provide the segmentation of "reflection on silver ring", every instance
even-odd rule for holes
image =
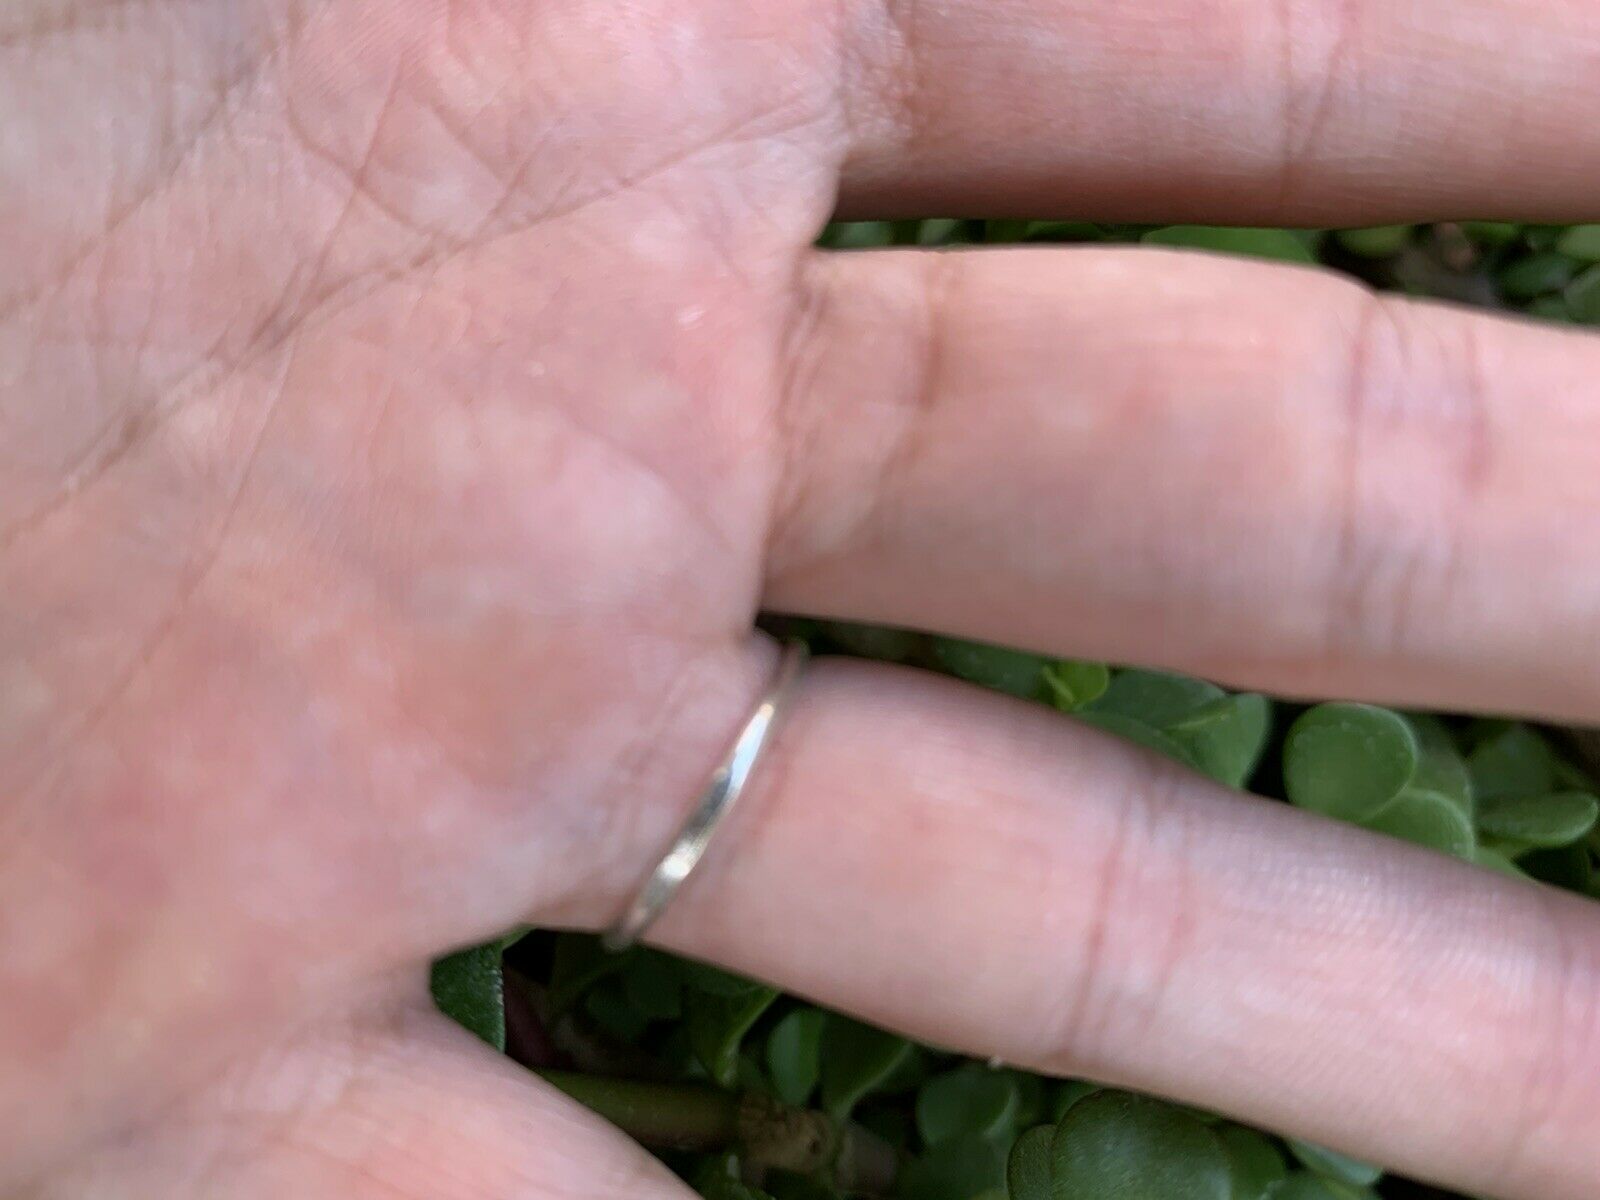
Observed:
[[[739,734],[667,853],[647,879],[623,915],[603,936],[608,949],[619,950],[634,944],[661,915],[669,901],[701,860],[719,823],[734,807],[769,743],[784,703],[809,653],[804,641],[787,642],[773,682]]]

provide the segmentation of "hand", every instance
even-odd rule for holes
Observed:
[[[426,962],[517,923],[607,924],[662,849],[773,666],[774,650],[750,632],[759,607],[914,626],[1063,653],[1151,663],[1279,692],[1600,721],[1600,348],[1570,334],[1385,298],[1313,272],[1147,250],[823,255],[809,246],[831,210],[1352,225],[1466,212],[1547,221],[1595,216],[1600,127],[1592,118],[1600,23],[1587,0],[1082,4],[1064,0],[411,0],[21,1],[0,23],[0,845],[0,1191],[30,1197],[682,1197],[682,1186],[617,1135],[430,1012]],[[1579,902],[1229,793],[1033,707],[887,667],[821,664],[809,674],[768,768],[657,931],[663,942],[948,1046],[1164,1092],[1485,1194],[1575,1200],[1600,1190],[1600,915]]]

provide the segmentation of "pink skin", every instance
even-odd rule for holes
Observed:
[[[602,925],[653,861],[773,665],[750,622],[768,604],[1198,670],[1241,685],[1600,721],[1599,351],[1574,336],[1385,302],[1311,273],[1143,252],[833,259],[808,248],[826,215],[945,211],[1352,223],[1474,210],[1548,220],[1594,216],[1600,133],[1574,83],[1597,77],[1600,23],[1580,0],[1365,3],[784,0],[20,3],[0,28],[0,1178],[0,1193],[34,1198],[683,1196],[644,1155],[428,1012],[428,959],[521,921]],[[669,943],[947,1044],[1160,1090],[1509,1200],[1576,1200],[1600,1189],[1600,920],[1584,905],[1234,796],[1023,705],[884,669],[819,667],[767,774],[659,931]]]

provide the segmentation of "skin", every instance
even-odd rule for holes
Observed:
[[[628,1142],[430,1013],[427,961],[522,921],[596,929],[612,919],[661,851],[771,672],[776,652],[750,632],[761,607],[885,622],[1202,673],[1240,687],[1600,723],[1600,350],[1583,337],[1371,296],[1320,273],[1148,250],[819,255],[809,245],[833,210],[1354,225],[1470,213],[1549,221],[1596,218],[1600,129],[1591,118],[1600,22],[1588,0],[1134,0],[622,0],[230,0],[209,4],[21,0],[0,29],[0,1062],[0,1194],[21,1197],[682,1197],[683,1187]],[[1600,918],[1589,904],[1235,795],[1025,704],[886,667],[819,664],[807,675],[767,768],[654,935],[667,944],[948,1046],[1157,1091],[1506,1200],[1579,1200],[1600,1185]]]

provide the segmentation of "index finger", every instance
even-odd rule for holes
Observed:
[[[1556,221],[1592,217],[1600,174],[1600,123],[1591,119],[1600,79],[1600,9],[1586,0],[1137,0],[1116,4],[1063,0],[841,0],[850,147],[843,180],[843,209],[856,216],[1024,216],[1322,225],[1473,215]]]

